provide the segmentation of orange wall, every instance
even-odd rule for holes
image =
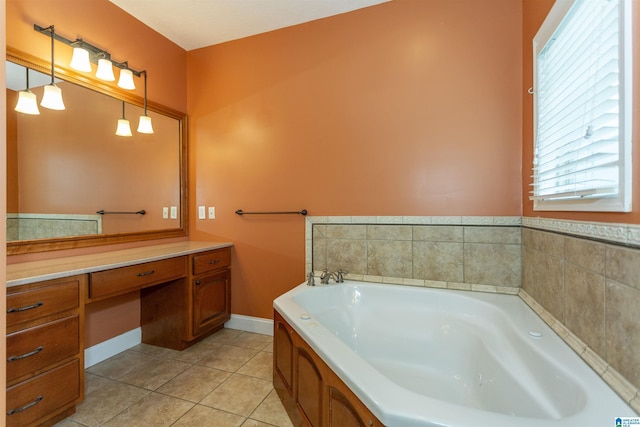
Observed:
[[[244,39],[188,52],[188,106],[191,155],[190,160],[191,194],[191,239],[223,238],[234,241],[232,312],[240,314],[270,318],[272,299],[304,280],[304,218],[297,216],[236,216],[234,210],[309,210],[311,215],[521,215],[521,180],[522,32],[521,3],[510,0],[396,0],[385,4]],[[194,215],[196,205],[217,206],[217,220],[197,220]]]
[[[593,221],[640,224],[640,166],[640,139],[638,129],[640,129],[640,101],[640,73],[636,71],[633,77],[634,102],[633,109],[633,135],[632,162],[634,166],[633,177],[632,212],[628,213],[565,212],[533,211],[533,202],[528,199],[530,189],[533,159],[533,96],[525,95],[523,99],[522,115],[523,133],[522,137],[523,151],[522,186],[523,208],[523,216],[567,219],[583,221]],[[533,87],[533,49],[532,40],[553,5],[554,0],[523,0],[523,47],[522,51],[523,75],[523,86],[522,93],[526,94],[528,88]],[[640,44],[636,42],[640,37],[640,7],[634,1],[633,8],[633,21],[635,28],[633,48],[634,70],[640,70]]]
[[[163,37],[106,0],[79,1],[75,0],[8,0],[2,9],[6,14],[6,45],[46,60],[50,61],[50,42],[47,37],[33,30],[34,23],[44,26],[54,24],[57,32],[70,39],[81,37],[87,41],[110,52],[113,58],[119,61],[128,60],[131,67],[138,70],[146,69],[148,73],[148,93],[149,99],[178,111],[186,111],[186,51]],[[86,342],[91,345],[139,326],[139,305],[116,298],[98,306],[87,306]],[[159,241],[147,241],[139,243],[88,248],[75,250],[12,256],[7,259],[8,263],[69,256],[155,244]],[[69,64],[72,49],[56,42],[56,64]],[[137,84],[136,95],[143,96],[143,84]],[[0,203],[4,204],[7,196],[3,193]],[[120,319],[116,324],[105,319]],[[2,192],[7,190],[4,182]],[[132,298],[137,299],[137,294],[133,294]],[[3,222],[2,231],[7,226]],[[3,232],[3,242],[7,239]],[[5,156],[4,146],[1,155]],[[168,239],[174,241],[184,239]]]
[[[7,146],[6,141],[6,120],[0,123],[0,265],[5,265],[6,257],[6,201],[7,197],[6,192],[6,150]],[[6,313],[6,286],[0,286],[0,313]],[[2,386],[0,389],[0,413],[6,413],[6,387]],[[0,362],[0,384],[6,385],[6,359],[4,356]],[[0,117],[6,116],[6,90],[0,90],[0,105],[2,109],[0,112]],[[5,40],[6,36],[4,32],[0,32],[0,57],[5,57]],[[0,334],[6,335],[6,316],[0,316]],[[0,0],[0,22],[5,22],[5,0]],[[0,354],[6,355],[6,340],[0,340]],[[6,283],[6,272],[4,268],[0,270],[0,283]],[[6,69],[0,69],[0,81],[6,81]]]

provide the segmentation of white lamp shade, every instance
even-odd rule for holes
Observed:
[[[135,84],[133,78],[133,74],[131,70],[127,69],[121,69],[120,71],[119,80],[117,84],[120,87],[124,89],[130,90],[134,90],[135,88]]]
[[[115,77],[113,71],[113,67],[111,61],[104,59],[98,59],[98,67],[96,73],[96,77],[102,80],[109,81],[115,81]]]
[[[137,130],[137,132],[147,134],[153,134],[153,129],[152,124],[151,117],[144,115],[140,117],[139,124]]]
[[[73,50],[73,55],[70,63],[70,67],[76,70],[84,72],[91,72],[92,70],[89,57],[89,52],[85,49],[76,46]]]
[[[16,103],[15,111],[26,114],[32,115],[36,115],[40,114],[37,103],[36,95],[30,91],[20,91],[17,104]]]
[[[43,97],[40,103],[42,107],[54,110],[64,110],[65,106],[63,102],[62,93],[61,89],[52,83],[48,85],[44,86],[44,92]]]
[[[121,136],[132,136],[132,134],[130,126],[129,121],[125,119],[119,119],[118,122],[117,126],[116,135]]]

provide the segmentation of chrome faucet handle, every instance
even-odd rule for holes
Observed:
[[[348,272],[340,269],[341,270],[336,271],[335,276],[336,283],[343,283],[344,281],[344,275],[348,274]]]
[[[314,277],[313,271],[309,273],[308,277],[307,286],[315,286]]]
[[[320,277],[320,283],[323,284],[328,284],[330,279],[331,279],[332,274],[330,273],[329,273],[327,269],[324,269]]]

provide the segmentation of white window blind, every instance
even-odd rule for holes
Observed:
[[[623,10],[624,0],[577,0],[560,2],[561,12],[552,10],[534,41],[535,87],[535,131],[532,199],[536,210],[605,210],[630,211],[631,158],[630,145],[630,84],[625,79],[630,72],[624,61],[630,61],[629,43],[625,41],[625,13],[630,15],[628,10]]]

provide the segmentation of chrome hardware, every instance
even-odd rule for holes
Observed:
[[[221,260],[219,259],[215,259],[208,262],[210,263],[207,263],[211,265],[219,263]]]
[[[313,272],[310,272],[308,276],[307,285],[308,286],[315,286],[314,277],[314,276]]]
[[[322,273],[320,277],[321,284],[329,284],[329,282],[332,278],[336,283],[343,283],[344,281],[344,275],[347,274],[347,271],[341,270],[339,270],[335,272],[329,272],[326,268]]]

